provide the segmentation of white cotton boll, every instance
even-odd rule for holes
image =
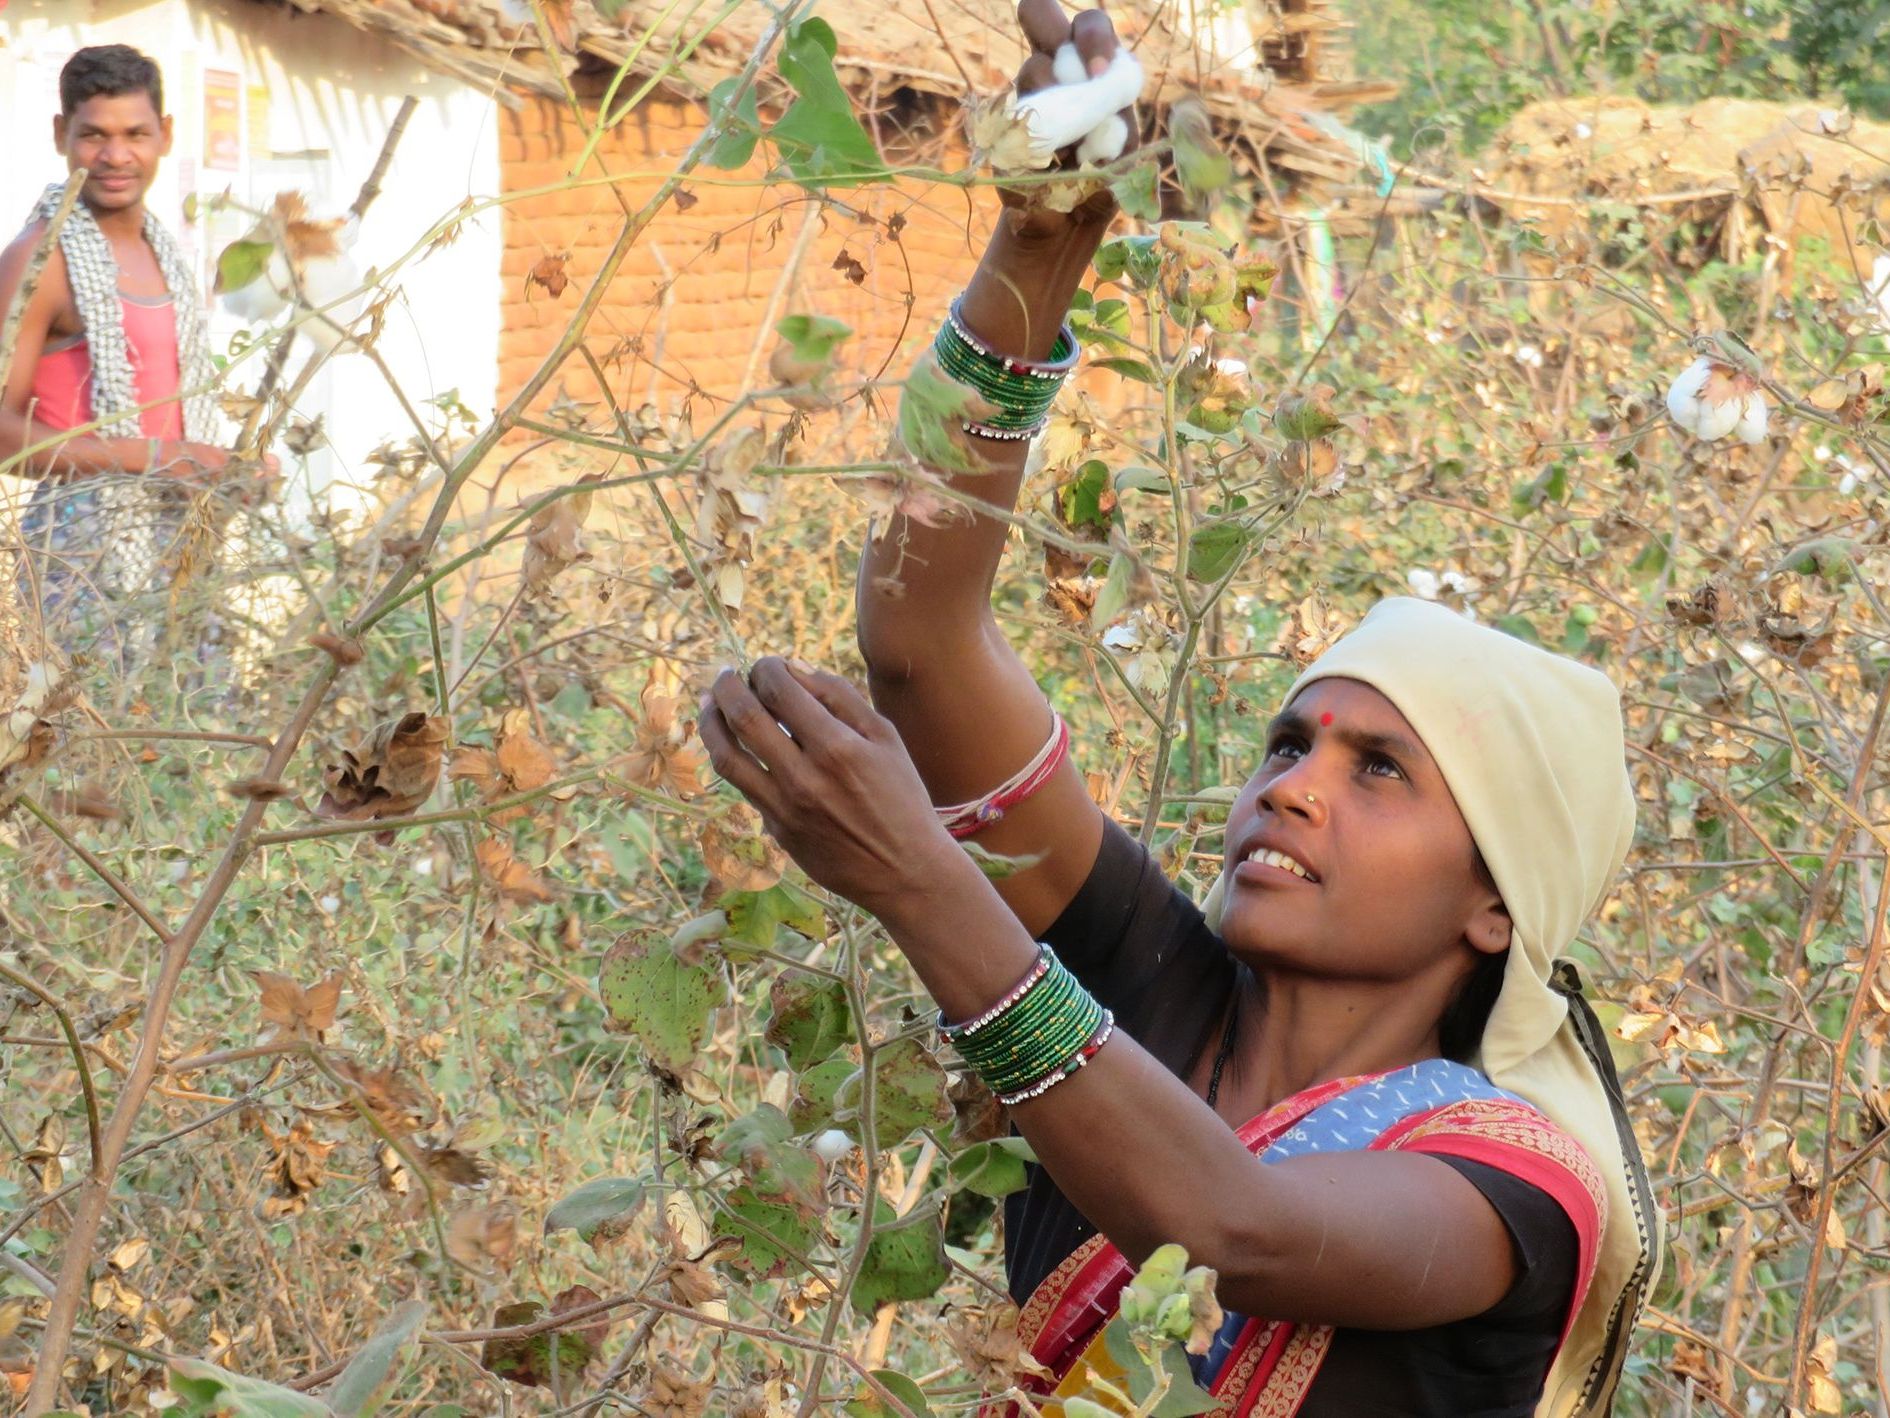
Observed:
[[[360,311],[364,296],[361,273],[351,258],[344,254],[306,262],[301,281],[302,293],[311,308],[322,313],[307,315],[299,329],[319,350],[330,351],[345,338],[345,330]]]
[[[253,323],[273,320],[289,308],[290,281],[288,264],[281,250],[273,251],[260,274],[240,288],[223,292],[221,297],[226,309],[243,321]]]
[[[1708,442],[1715,441],[1733,432],[1740,422],[1742,414],[1741,401],[1731,400],[1718,404],[1703,400],[1698,402],[1698,410],[1693,431],[1698,438]]]
[[[1741,428],[1743,420],[1750,418],[1756,422],[1757,438],[1765,437],[1766,414],[1763,397],[1754,390],[1744,392],[1727,388],[1726,379],[1736,377],[1707,357],[1699,357],[1674,380],[1667,393],[1666,403],[1670,415],[1679,427],[1704,441],[1715,441]],[[1717,399],[1708,396],[1714,393],[1725,395]]]
[[[1670,385],[1666,398],[1667,409],[1674,422],[1688,432],[1697,433],[1701,405],[1700,394],[1711,372],[1711,362],[1703,357],[1691,363]]]
[[[1075,152],[1079,163],[1086,165],[1110,162],[1122,155],[1128,146],[1129,131],[1128,124],[1121,114],[1112,114],[1082,139]]]
[[[1436,600],[1442,586],[1442,582],[1436,573],[1426,568],[1412,568],[1406,573],[1407,584],[1413,593],[1424,600]]]
[[[827,1129],[816,1136],[811,1142],[811,1150],[825,1162],[832,1164],[847,1156],[853,1149],[854,1145],[852,1140],[845,1132],[838,1129]]]
[[[1037,164],[1047,164],[1058,152],[1077,143],[1112,116],[1135,103],[1143,84],[1143,69],[1128,48],[1119,48],[1102,74],[1073,83],[1060,83],[1016,99],[1013,112],[1025,123],[1030,136],[1030,155]]]
[[[1080,84],[1090,78],[1085,63],[1073,42],[1067,42],[1059,46],[1053,57],[1052,73],[1055,83],[1062,85]]]
[[[1753,392],[1737,403],[1743,403],[1743,409],[1735,425],[1734,432],[1741,441],[1750,446],[1762,443],[1767,439],[1769,413],[1767,404],[1762,394]]]

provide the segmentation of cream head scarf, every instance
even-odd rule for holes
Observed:
[[[1387,599],[1299,677],[1287,699],[1321,678],[1355,679],[1379,691],[1403,714],[1433,756],[1497,885],[1514,926],[1504,982],[1483,1036],[1478,1065],[1492,1082],[1527,1099],[1587,1149],[1607,1181],[1608,1207],[1594,1279],[1548,1379],[1538,1418],[1607,1414],[1634,1323],[1660,1267],[1660,1222],[1602,1033],[1584,1002],[1572,964],[1556,959],[1612,884],[1631,842],[1636,808],[1625,767],[1623,729],[1617,691],[1601,673],[1423,600]],[[1203,908],[1218,927],[1219,884]]]

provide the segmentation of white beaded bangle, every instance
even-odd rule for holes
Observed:
[[[1114,1021],[1112,1012],[1105,1010],[1102,1023],[1095,1036],[1075,1057],[1071,1062],[1025,1089],[1006,1095],[997,1095],[997,1102],[1006,1107],[1011,1107],[1042,1095],[1057,1084],[1074,1075],[1106,1044],[1113,1033]]]
[[[997,1003],[973,1019],[957,1025],[947,1023],[941,1010],[939,1017],[939,1027],[946,1037],[955,1038],[973,1034],[993,1022],[1014,1005],[1035,985],[1041,980],[1055,962],[1054,954],[1047,945],[1041,945],[1038,959],[1022,980]]]

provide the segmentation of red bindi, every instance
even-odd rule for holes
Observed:
[[[1334,715],[1331,711],[1327,711],[1321,714],[1319,723],[1323,726],[1330,726],[1334,720]]]

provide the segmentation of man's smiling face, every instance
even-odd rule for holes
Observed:
[[[82,195],[87,205],[99,213],[122,211],[139,205],[155,176],[160,160],[170,152],[172,137],[171,118],[159,114],[150,94],[142,89],[118,95],[96,95],[78,104],[71,113],[54,119],[55,143],[66,159],[69,173],[85,167],[89,174]]]

